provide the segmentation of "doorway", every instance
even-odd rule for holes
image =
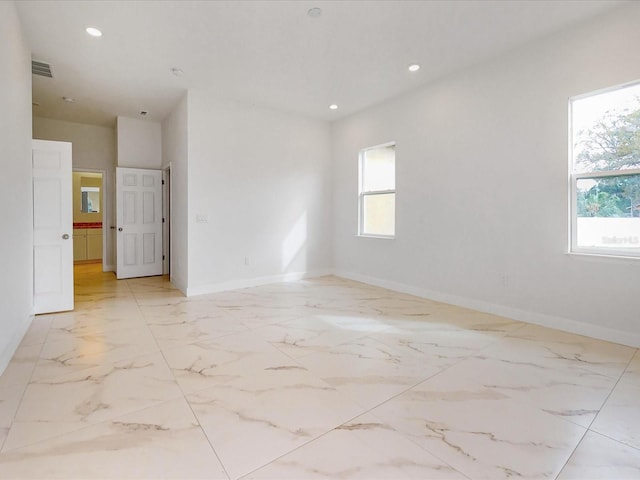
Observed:
[[[102,170],[74,168],[72,175],[73,213],[73,243],[74,265],[91,264],[97,264],[101,265],[102,270],[106,270],[107,258],[106,252],[107,248],[106,236],[109,211],[106,192],[106,173]]]

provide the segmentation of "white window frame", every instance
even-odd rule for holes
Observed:
[[[364,192],[364,177],[365,173],[364,169],[365,155],[367,151],[391,147],[394,147],[394,175],[397,180],[395,157],[395,152],[396,142],[394,141],[362,149],[359,153],[358,170],[358,193],[359,197],[358,202],[358,231],[357,235],[361,237],[388,239],[394,239],[396,235],[388,235],[364,233],[364,203],[365,197],[375,195],[392,194],[396,195],[396,183],[394,180],[394,188],[387,190],[380,190]],[[394,221],[394,233],[396,229],[395,220]]]
[[[640,84],[638,81],[599,90],[570,98],[569,103],[568,115],[569,119],[569,178],[570,184],[569,188],[570,194],[569,219],[569,253],[593,255],[620,258],[640,259],[640,252],[635,249],[615,248],[589,247],[577,245],[578,230],[577,225],[577,212],[578,208],[577,199],[577,182],[581,179],[592,179],[610,177],[615,177],[640,174],[640,168],[634,169],[609,170],[579,173],[574,172],[574,131],[572,123],[573,115],[573,103],[574,101]]]

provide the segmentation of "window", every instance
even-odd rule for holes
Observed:
[[[395,232],[395,144],[391,143],[362,150],[359,157],[359,235],[389,238],[394,238]]]
[[[622,87],[570,99],[571,125],[571,252],[587,253],[633,257],[640,257],[640,82]]]

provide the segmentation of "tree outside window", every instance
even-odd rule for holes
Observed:
[[[587,253],[640,256],[640,83],[577,98],[571,101],[572,123],[572,169],[571,173],[572,199],[572,251]]]

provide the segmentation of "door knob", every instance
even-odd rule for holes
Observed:
[[[121,227],[119,227],[118,230],[118,231],[122,232],[120,231],[123,231],[123,228]]]
[[[63,234],[62,237],[62,239],[66,240],[70,238],[69,234]]]

